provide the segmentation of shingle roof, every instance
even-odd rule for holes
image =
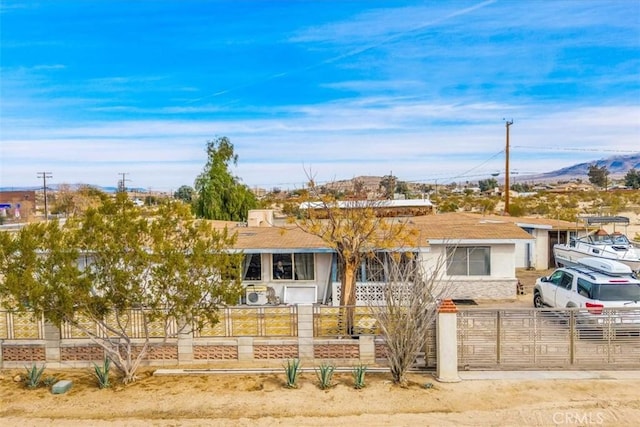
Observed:
[[[441,214],[420,216],[411,218],[411,220],[420,230],[422,235],[428,240],[469,240],[532,239],[531,235],[519,227],[515,223],[508,221],[499,221],[487,220],[487,218],[479,215],[472,216],[461,213],[443,213]]]
[[[532,239],[532,236],[510,221],[494,221],[478,215],[470,216],[459,213],[444,213],[446,214],[429,215],[407,218],[403,217],[419,230],[419,240],[425,248],[430,240],[448,240],[452,241],[465,240],[499,240]],[[234,223],[228,223],[230,231],[239,233],[235,247],[242,250],[259,249],[269,250],[286,249],[317,249],[327,250],[328,246],[321,238],[305,232],[294,226],[278,227],[254,227],[238,226]]]
[[[316,248],[320,249],[324,249],[328,248],[327,244],[319,237],[305,232],[296,227],[238,227],[230,231],[238,232],[238,238],[235,247],[239,249],[312,249]]]
[[[535,225],[548,226],[555,230],[568,230],[575,229],[577,225],[575,222],[547,218],[533,217],[517,217],[493,215],[485,215],[474,213],[460,213],[470,217],[481,217],[489,221],[493,221],[510,222],[516,224],[530,224]]]

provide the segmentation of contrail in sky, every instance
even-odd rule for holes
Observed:
[[[399,39],[406,35],[443,22],[455,17],[465,15],[474,11],[480,9],[496,2],[498,0],[488,0],[473,6],[453,12],[441,18],[421,24],[417,26],[389,36],[376,43],[362,47],[308,66],[278,73],[249,83],[237,86],[219,91],[206,96],[186,101],[187,104],[193,103],[257,85],[265,82],[310,70],[318,68],[328,64],[333,63],[346,58],[352,57],[376,48],[380,46]]]

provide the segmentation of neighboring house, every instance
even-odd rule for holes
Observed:
[[[36,192],[33,190],[17,190],[15,191],[0,191],[0,216],[20,221],[27,220],[35,214],[36,204]]]
[[[534,240],[529,234],[511,222],[500,222],[488,221],[479,216],[474,218],[464,214],[448,213],[413,217],[408,219],[419,232],[419,245],[413,250],[427,271],[446,258],[450,259],[440,280],[450,288],[446,297],[460,299],[493,299],[516,298],[516,246]],[[238,238],[235,247],[246,254],[243,275],[243,283],[247,288],[247,297],[243,302],[251,304],[261,304],[266,302],[338,304],[340,284],[339,285],[335,252],[318,237],[307,233],[294,226],[273,226],[273,215],[267,211],[251,211],[247,225],[237,225]],[[358,275],[358,303],[363,304],[379,298],[385,272],[382,265],[364,261]],[[382,253],[379,259],[386,259]]]

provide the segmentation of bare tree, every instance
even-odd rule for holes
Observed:
[[[429,330],[434,327],[439,302],[445,298],[450,288],[446,280],[442,280],[442,273],[446,266],[446,255],[440,255],[434,266],[426,268],[417,255],[411,252],[394,252],[389,254],[383,262],[387,271],[387,281],[384,286],[382,304],[370,306],[386,341],[388,362],[394,383],[405,387],[407,383],[406,374],[414,363],[420,351],[425,347]]]
[[[407,220],[395,220],[382,217],[388,202],[378,200],[338,201],[334,196],[321,193],[309,175],[309,186],[306,200],[302,199],[304,208],[300,218],[289,219],[304,231],[319,237],[330,247],[336,251],[341,286],[340,305],[342,307],[340,327],[342,334],[350,335],[353,331],[354,309],[356,302],[356,288],[357,272],[365,258],[373,256],[377,251],[417,245],[418,238],[417,231]]]

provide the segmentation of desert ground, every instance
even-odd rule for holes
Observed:
[[[152,370],[145,370],[138,381],[127,386],[117,385],[102,390],[97,387],[89,370],[51,371],[61,378],[74,380],[73,387],[65,394],[54,395],[46,388],[31,390],[13,379],[20,371],[2,371],[0,378],[0,424],[4,426],[274,426],[340,426],[344,425],[389,426],[541,426],[563,425],[634,426],[640,424],[640,397],[637,380],[467,380],[457,383],[438,383],[430,373],[411,373],[409,387],[401,388],[392,384],[388,373],[367,373],[365,389],[355,390],[350,372],[336,373],[332,389],[321,390],[314,372],[302,373],[297,389],[286,389],[284,373],[254,374],[222,374],[182,376],[152,376]]]

